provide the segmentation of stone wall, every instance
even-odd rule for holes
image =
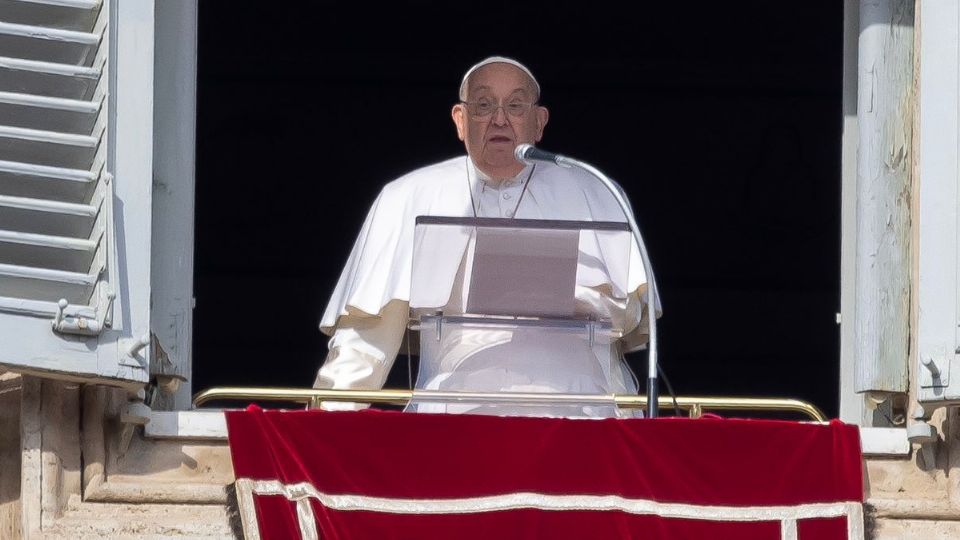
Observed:
[[[234,478],[226,441],[145,438],[135,419],[126,417],[127,394],[121,390],[0,374],[0,538],[7,540],[45,538],[242,538],[232,487]],[[943,438],[927,453],[916,449],[907,459],[869,458],[865,463],[867,493],[866,520],[867,537],[878,540],[937,540],[960,539],[960,411],[940,411],[931,422],[938,426]]]
[[[2,465],[0,480],[0,539],[104,539],[159,537],[170,538],[241,538],[242,534],[232,498],[233,473],[226,441],[145,440],[137,424],[125,423],[125,391],[94,386],[86,387],[30,377],[8,377],[0,388],[0,458]]]

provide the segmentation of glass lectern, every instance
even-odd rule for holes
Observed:
[[[632,237],[627,223],[421,216],[417,218],[410,296],[410,325],[420,333],[420,357],[415,389],[434,391],[413,397],[407,411],[542,416],[597,417],[621,416],[611,398],[586,402],[567,399],[571,394],[596,396],[636,392],[636,382],[620,355],[616,341],[631,324],[628,303],[628,277]],[[477,393],[467,401],[455,395],[459,392]]]

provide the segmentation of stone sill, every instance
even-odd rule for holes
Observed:
[[[149,439],[167,439],[213,441],[227,441],[227,433],[224,412],[216,409],[211,411],[149,411],[148,421],[144,426],[144,436]]]
[[[149,420],[144,427],[146,437],[156,439],[174,439],[220,441],[226,441],[227,436],[225,419],[222,411],[218,410],[204,411],[150,411]],[[865,427],[860,429],[863,452],[866,457],[908,457],[911,452],[911,445],[907,438],[906,430],[901,428],[879,428]]]

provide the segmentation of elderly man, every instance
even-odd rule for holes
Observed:
[[[530,70],[512,58],[490,57],[471,67],[462,79],[458,101],[451,110],[459,139],[463,141],[468,154],[419,169],[386,184],[371,208],[319,326],[331,336],[327,358],[317,375],[314,387],[342,389],[377,389],[383,385],[400,346],[408,321],[414,225],[417,215],[576,220],[593,221],[625,221],[620,208],[600,182],[585,173],[548,164],[527,165],[515,159],[516,145],[541,141],[550,112],[539,104],[540,87]],[[602,380],[578,372],[579,368],[557,369],[532,362],[496,366],[503,376],[479,388],[453,388],[474,391],[534,391],[631,392],[637,389],[622,365]],[[636,349],[646,341],[646,325],[641,322],[644,275],[638,259],[634,256],[630,274],[631,291],[624,306],[626,335],[619,341],[619,351]],[[326,409],[356,409],[356,405],[328,403]],[[564,351],[544,351],[544,357],[562,356]]]

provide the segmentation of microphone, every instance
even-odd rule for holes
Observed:
[[[570,167],[566,157],[558,154],[542,150],[528,143],[524,143],[517,146],[514,153],[517,160],[530,165],[534,162],[550,162],[563,167]]]

